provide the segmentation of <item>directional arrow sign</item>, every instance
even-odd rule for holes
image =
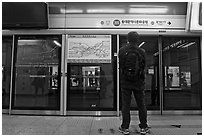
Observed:
[[[171,25],[171,22],[170,21],[166,24]]]

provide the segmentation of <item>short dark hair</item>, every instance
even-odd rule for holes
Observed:
[[[127,38],[128,42],[138,42],[139,36],[139,35],[136,31],[132,31],[128,33]]]

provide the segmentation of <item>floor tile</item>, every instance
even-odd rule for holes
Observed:
[[[123,135],[118,131],[118,127],[121,125],[122,117],[73,117],[69,116],[65,117],[59,116],[35,116],[13,115],[2,115],[2,134],[5,135]],[[202,116],[200,115],[148,115],[148,124],[150,127],[150,131],[149,135],[193,135],[202,134]],[[131,118],[130,129],[130,135],[139,135],[139,119],[137,115],[133,115]]]

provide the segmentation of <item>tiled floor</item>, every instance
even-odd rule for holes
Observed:
[[[11,115],[2,115],[2,134],[5,135],[122,135],[118,132],[118,128],[121,122],[120,117],[75,117],[65,116],[67,117],[61,116],[33,116]],[[150,135],[196,135],[202,133],[202,115],[162,115],[164,116],[158,115],[148,115],[148,123],[150,127]],[[138,116],[134,115],[131,122],[130,129],[131,135],[138,134],[139,129],[138,124]]]

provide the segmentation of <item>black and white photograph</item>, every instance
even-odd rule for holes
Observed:
[[[137,1],[133,0],[125,1],[79,1],[1,1],[2,15],[1,59],[2,69],[2,90],[1,135],[120,135],[202,135],[202,19],[202,1]]]

